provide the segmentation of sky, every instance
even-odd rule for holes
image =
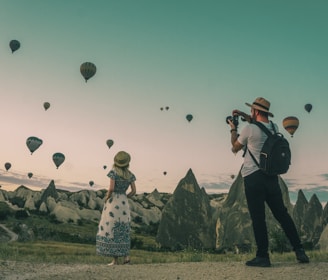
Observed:
[[[191,167],[200,186],[204,186],[208,192],[227,190],[233,181],[230,175],[237,175],[243,160],[241,154],[232,155],[230,141],[230,128],[224,121],[234,108],[249,113],[245,102],[251,103],[260,95],[271,102],[270,110],[275,116],[273,120],[290,143],[292,152],[292,164],[288,173],[282,176],[291,190],[304,189],[320,192],[328,201],[328,184],[327,113],[328,97],[327,93],[328,1],[278,0],[226,0],[96,0],[92,1],[76,0],[0,0],[0,45],[1,75],[0,92],[1,139],[0,146],[0,183],[3,189],[12,189],[22,185],[32,188],[46,188],[53,179],[57,188],[76,189],[102,189],[108,187],[109,181],[107,174],[112,165],[115,154],[122,149],[129,152],[132,158],[130,168],[137,178],[137,192],[152,192],[156,187],[159,192],[172,192]],[[297,116],[301,124],[292,138],[282,126],[282,120],[288,116]],[[91,61],[98,68],[95,76],[85,82],[80,72],[80,64]],[[33,136],[43,139],[43,144],[31,155],[26,145],[26,138]],[[67,159],[57,170],[52,160],[52,154],[62,152]],[[14,39],[21,41],[21,48],[11,54],[9,42]],[[303,107],[308,102],[314,106],[309,114]],[[106,144],[107,139],[113,139],[114,145],[109,149]],[[6,172],[4,165],[9,161],[13,166]],[[193,121],[186,121],[186,114],[193,114]],[[52,105],[47,111],[43,107],[45,101]],[[34,173],[32,178],[27,177],[28,172]],[[94,180],[93,188],[88,184]],[[240,123],[240,130],[246,124]]]

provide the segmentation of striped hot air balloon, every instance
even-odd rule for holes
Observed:
[[[289,116],[289,117],[284,118],[283,123],[282,121],[283,126],[285,129],[291,136],[292,138],[299,125],[299,119],[297,117],[293,116]]]

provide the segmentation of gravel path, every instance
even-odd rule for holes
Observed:
[[[41,279],[45,280],[50,279],[77,279],[81,280],[102,279],[122,279],[131,280],[139,279],[174,280],[207,279],[206,280],[230,279],[236,280],[240,279],[247,280],[263,280],[270,279],[274,280],[279,279],[290,280],[327,279],[328,271],[328,264],[322,262],[306,264],[288,263],[274,263],[272,267],[268,268],[262,268],[246,267],[242,262],[216,262],[178,263],[125,265],[109,266],[105,265],[69,264],[38,263],[4,261],[0,262],[0,279],[16,280],[37,279]]]

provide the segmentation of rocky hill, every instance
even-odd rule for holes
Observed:
[[[196,248],[213,249],[221,251],[249,251],[254,245],[254,240],[244,192],[243,180],[239,173],[227,194],[208,195],[204,188],[200,188],[191,168],[180,181],[173,194],[165,193],[159,193],[156,189],[151,193],[138,194],[129,200],[131,212],[132,228],[136,230],[145,226],[157,225],[155,234],[158,246],[175,250],[189,247]],[[86,221],[92,224],[95,229],[99,221],[104,202],[106,190],[84,190],[76,192],[70,192],[56,189],[54,181],[51,181],[47,188],[41,191],[33,191],[23,186],[11,192],[0,189],[0,223],[6,219],[6,214],[22,217],[32,214],[50,218],[56,223],[64,224],[68,223],[78,225]],[[294,207],[290,202],[286,185],[280,177],[279,181],[286,207],[294,219],[303,242],[309,248],[320,248],[328,251],[328,237],[327,233],[328,213],[327,205],[323,208],[315,194],[308,202],[302,191],[299,191],[297,202]],[[279,226],[268,209],[267,220],[271,246],[280,246],[281,250],[288,250],[288,244]],[[35,238],[36,233],[27,228],[24,232],[30,232],[18,238],[22,241]],[[23,221],[19,227],[25,228]],[[0,231],[0,238],[5,232]]]

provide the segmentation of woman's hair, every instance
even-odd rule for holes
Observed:
[[[121,177],[126,180],[130,179],[132,175],[132,174],[129,169],[129,165],[122,167],[117,166],[114,162],[113,167],[113,169],[119,177]]]

